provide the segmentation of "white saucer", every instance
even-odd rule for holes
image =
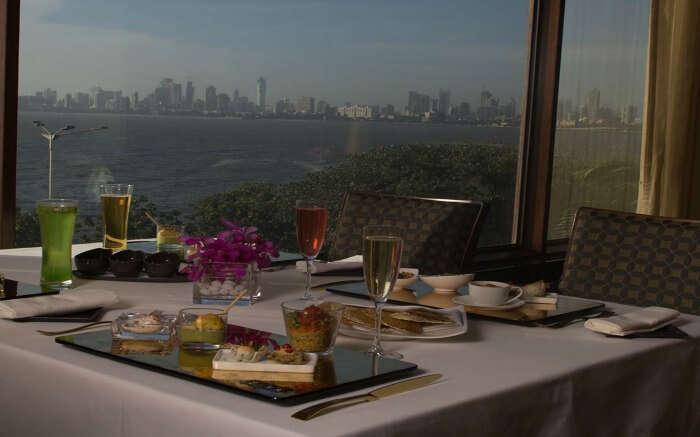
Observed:
[[[495,306],[482,304],[478,304],[471,301],[470,297],[467,295],[462,295],[456,297],[452,299],[453,302],[458,304],[472,307],[493,310],[508,310],[518,308],[525,305],[525,301],[519,298],[509,303],[502,305]]]

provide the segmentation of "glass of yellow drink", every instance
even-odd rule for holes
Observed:
[[[158,224],[156,238],[158,252],[172,252],[178,254],[181,260],[185,260],[184,244],[178,240],[184,233],[184,225],[168,225]]]
[[[113,249],[115,252],[126,249],[127,241],[127,234],[128,218],[133,189],[133,185],[125,184],[105,184],[100,186],[100,191],[103,210],[103,247],[109,249]]]

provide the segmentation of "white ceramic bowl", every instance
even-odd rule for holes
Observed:
[[[428,285],[434,288],[435,291],[454,291],[470,282],[474,278],[474,274],[460,274],[456,275],[431,275],[429,276],[421,275],[420,279]]]
[[[413,276],[409,278],[401,279],[402,278],[397,278],[394,288],[396,290],[400,289],[405,288],[417,281],[419,277],[419,270],[414,268],[400,268],[399,272],[404,272],[413,274]]]

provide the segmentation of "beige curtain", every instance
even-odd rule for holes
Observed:
[[[652,0],[651,9],[647,77],[640,171],[640,181],[637,212],[641,213],[673,217],[700,219],[700,0]]]

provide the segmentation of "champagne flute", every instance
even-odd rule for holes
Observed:
[[[304,299],[311,299],[311,270],[314,260],[320,251],[325,240],[326,229],[329,213],[327,208],[319,205],[319,203],[309,200],[297,200],[296,205],[296,231],[297,239],[300,251],[306,262],[307,271],[306,278],[306,285]]]
[[[394,352],[387,352],[382,349],[380,341],[381,331],[381,314],[382,308],[395,284],[399,272],[403,243],[402,235],[399,229],[389,226],[372,225],[363,227],[363,272],[368,291],[375,304],[376,327],[374,339],[368,353],[383,357],[399,359],[404,358],[401,354]]]

